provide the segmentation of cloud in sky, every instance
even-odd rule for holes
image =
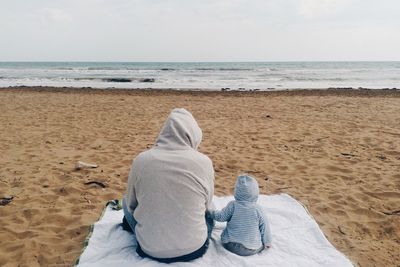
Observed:
[[[298,9],[299,15],[307,17],[312,17],[329,16],[337,13],[351,7],[355,0],[298,0]]]
[[[63,10],[62,9],[50,8],[44,8],[40,10],[39,11],[37,15],[40,19],[44,27],[45,27],[50,24],[57,24],[62,26],[66,26],[70,25],[74,22],[74,18],[69,14]]]
[[[400,60],[400,30],[400,2],[393,0],[376,1],[370,0],[206,0],[199,1],[183,0],[47,0],[37,1],[31,0],[21,1],[3,0],[0,12],[0,60],[53,60],[182,61],[248,61],[311,60]]]

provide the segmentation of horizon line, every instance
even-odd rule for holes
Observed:
[[[0,60],[0,63],[298,63],[303,62],[301,63],[306,63],[311,62],[309,63],[326,62],[400,62],[400,60],[283,60],[261,61],[255,61],[251,60],[245,61],[155,61],[151,60],[147,61],[123,61],[117,60],[113,61],[105,60],[107,61],[95,60],[34,60],[30,61],[22,60],[4,61]]]

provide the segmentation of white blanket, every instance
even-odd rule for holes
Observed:
[[[230,266],[302,266],[307,267],[318,266],[331,267],[346,266],[353,266],[350,260],[332,246],[326,238],[315,221],[301,204],[287,194],[271,195],[270,196],[260,195],[258,202],[264,209],[270,222],[272,237],[272,247],[259,254],[247,257],[237,256],[224,249],[220,241],[220,235],[224,227],[223,223],[217,223],[212,235],[212,241],[208,250],[204,256],[191,262],[170,264],[169,266]],[[130,266],[143,266],[150,267],[167,265],[139,257],[135,251],[136,247],[134,237],[131,233],[124,231],[120,225],[123,217],[123,210],[116,211],[107,206],[102,218],[94,226],[93,232],[90,237],[88,245],[80,257],[78,266],[82,267],[93,266],[115,266],[119,267]],[[217,209],[223,208],[234,197],[214,197],[213,201]]]

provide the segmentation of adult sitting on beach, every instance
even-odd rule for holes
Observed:
[[[124,218],[123,222],[124,228],[132,228],[138,242],[137,253],[141,256],[168,263],[182,261],[189,261],[202,256],[207,251],[212,225],[206,222],[205,214],[211,203],[214,190],[214,171],[211,160],[205,155],[197,151],[202,138],[202,132],[192,114],[185,109],[181,108],[172,110],[159,135],[153,148],[139,154],[133,161],[129,175],[127,190],[123,200]]]

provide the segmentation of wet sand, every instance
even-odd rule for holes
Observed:
[[[14,196],[10,203],[0,207],[0,266],[71,266],[79,255],[90,226],[97,220],[107,200],[120,198],[124,192],[131,160],[139,153],[152,145],[165,119],[173,107],[183,107],[192,112],[203,131],[203,141],[199,149],[212,159],[216,172],[215,191],[217,195],[232,195],[236,174],[246,171],[256,176],[263,194],[286,192],[305,204],[331,242],[358,266],[399,266],[400,256],[400,90],[352,90],[260,92],[189,92],[147,90],[131,91],[82,90],[41,88],[0,89],[0,198]],[[100,165],[95,169],[75,171],[74,165],[79,160]],[[105,184],[105,189],[95,183],[85,184],[91,180]]]

